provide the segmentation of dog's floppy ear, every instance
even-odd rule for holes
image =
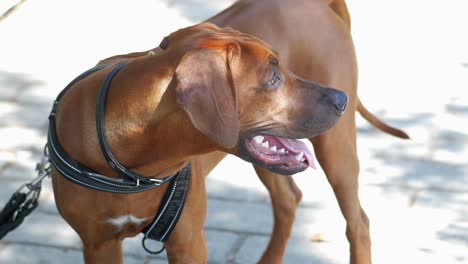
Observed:
[[[183,56],[176,69],[176,76],[177,80],[176,93],[177,103],[180,104],[189,116],[194,126],[221,146],[225,148],[231,148],[237,144],[239,133],[239,121],[237,109],[237,103],[235,87],[233,85],[227,52],[223,52],[219,50],[203,49],[197,49],[189,52]]]

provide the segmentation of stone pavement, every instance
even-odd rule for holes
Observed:
[[[462,1],[448,0],[443,4],[397,0],[385,4],[380,1],[349,1],[353,22],[353,32],[360,65],[360,97],[369,108],[390,123],[407,131],[412,137],[412,141],[402,141],[379,132],[358,117],[358,141],[361,164],[360,194],[362,203],[370,218],[375,263],[468,263],[468,100],[464,91],[468,86],[468,66],[467,5]],[[75,2],[45,0],[27,2],[0,25],[0,207],[21,184],[34,177],[34,166],[39,159],[46,139],[47,117],[53,98],[74,76],[106,56],[154,47],[169,32],[205,18],[227,6],[231,1],[184,0],[170,1],[139,1],[138,6],[128,1],[83,1]],[[229,156],[206,179],[209,196],[206,226],[210,263],[254,263],[260,256],[267,243],[272,226],[272,216],[268,196],[249,164]],[[332,192],[321,170],[310,170],[294,176],[304,194],[284,263],[347,263],[348,247],[344,233],[345,226]],[[83,263],[79,238],[59,216],[54,204],[50,181],[46,179],[38,209],[16,230],[0,241],[0,263]],[[145,255],[138,238],[125,240],[125,263],[166,263],[164,256]],[[5,10],[2,2],[0,12]]]

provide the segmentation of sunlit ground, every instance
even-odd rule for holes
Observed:
[[[352,19],[352,29],[359,62],[359,96],[369,109],[390,123],[407,131],[412,138],[411,142],[398,140],[375,130],[358,117],[361,201],[370,218],[375,263],[468,263],[468,96],[468,2],[451,0],[445,1],[348,1]],[[185,0],[165,1],[45,1],[28,1],[0,24],[0,205],[21,183],[34,176],[33,169],[45,142],[47,116],[51,102],[68,81],[103,58],[113,55],[153,48],[168,33],[207,18],[229,5],[231,1]],[[266,193],[249,165],[235,158],[227,158],[207,180],[210,198],[207,228],[210,262],[223,263],[233,258],[239,263],[255,263],[266,245],[272,222]],[[304,196],[284,263],[347,263],[348,247],[344,233],[344,223],[330,188],[322,172],[310,170],[295,176]],[[81,263],[80,243],[76,235],[59,217],[54,208],[48,181],[43,194],[41,207],[16,231],[0,242],[0,263],[63,263],[64,257],[72,263]],[[127,263],[141,263],[143,258],[155,264],[165,260],[148,258],[142,251],[137,238],[126,243]],[[0,3],[0,13],[15,1],[5,0]]]

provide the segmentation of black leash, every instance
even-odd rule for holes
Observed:
[[[120,164],[112,153],[106,139],[104,124],[105,105],[107,93],[113,77],[127,64],[123,63],[116,66],[106,77],[100,90],[96,108],[96,124],[100,146],[103,154],[112,169],[124,179],[117,179],[103,175],[81,164],[69,156],[62,147],[57,137],[55,116],[58,104],[65,93],[79,81],[107,66],[103,65],[97,66],[83,73],[77,77],[60,92],[53,105],[49,118],[48,141],[46,145],[42,162],[38,166],[39,176],[33,181],[22,186],[12,197],[0,214],[0,239],[7,233],[21,224],[24,218],[36,208],[38,204],[37,200],[40,193],[42,180],[51,172],[50,162],[62,176],[76,184],[99,191],[121,194],[129,194],[143,192],[160,186],[168,181],[170,184],[165,194],[155,219],[142,231],[145,235],[142,244],[145,250],[152,254],[160,254],[164,249],[164,245],[161,250],[155,251],[150,250],[145,243],[147,239],[165,242],[174,228],[180,216],[184,206],[189,186],[190,174],[190,163],[177,173],[161,179],[151,178],[140,175],[126,168]],[[25,186],[30,190],[26,193],[20,192]]]
[[[12,196],[0,213],[0,240],[10,232],[18,227],[23,222],[24,218],[30,214],[38,205],[38,200],[41,190],[41,184],[43,179],[49,175],[51,170],[46,147],[44,150],[44,155],[40,163],[36,164],[36,170],[39,174],[35,179],[28,183],[23,184]]]

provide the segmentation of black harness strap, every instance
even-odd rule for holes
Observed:
[[[150,239],[162,242],[166,241],[178,221],[179,218],[185,203],[187,192],[189,187],[190,171],[190,164],[189,164],[181,170],[176,178],[168,183],[170,184],[164,195],[161,205],[159,208],[156,216],[152,223],[146,227],[143,231],[145,235],[142,241],[142,244],[145,250],[153,254],[159,254],[164,248],[158,251],[153,251],[148,249],[145,243],[147,239]]]
[[[73,80],[59,95],[55,101],[49,119],[49,126],[48,143],[50,158],[53,164],[63,176],[72,181],[85,187],[101,191],[116,193],[134,193],[141,192],[155,188],[175,177],[177,173],[163,179],[158,179],[146,178],[143,180],[139,180],[144,177],[132,172],[130,175],[117,173],[125,178],[123,179],[117,179],[106,176],[88,168],[70,157],[60,145],[56,131],[56,126],[55,115],[57,106],[59,101],[63,96],[74,84],[95,72],[107,66],[108,65],[100,65],[85,72]],[[96,123],[103,125],[100,129],[98,125],[98,138],[105,157],[113,156],[105,138],[101,138],[104,134],[103,124],[104,115],[103,104],[112,79],[126,64],[120,64],[112,70],[105,79],[100,92],[100,99],[97,104],[96,119]],[[124,168],[121,164],[117,162],[114,157],[115,162]]]
[[[104,125],[104,117],[106,102],[107,93],[110,86],[111,81],[117,72],[119,72],[126,64],[120,64],[111,71],[105,79],[100,91],[97,102],[96,111],[96,124],[100,146],[105,158],[110,166],[118,175],[132,179],[136,182],[136,185],[143,183],[151,184],[155,182],[162,184],[170,180],[175,174],[162,179],[152,179],[138,174],[126,168],[121,164],[120,164],[112,153],[109,146],[105,132]]]
[[[55,120],[56,108],[60,99],[74,84],[108,65],[104,65],[98,66],[87,71],[75,78],[58,96],[54,103],[49,119],[48,148],[51,162],[58,171],[67,179],[82,186],[96,190],[107,192],[122,194],[128,194],[146,191],[157,187],[169,181],[170,183],[156,216],[152,223],[143,230],[145,236],[143,240],[143,247],[150,253],[157,254],[161,252],[164,248],[158,252],[149,250],[145,244],[146,239],[152,239],[162,242],[166,241],[176,224],[184,206],[189,186],[190,174],[190,163],[177,173],[162,179],[149,178],[138,174],[126,168],[120,164],[112,153],[106,139],[104,127],[104,122],[105,104],[107,93],[113,78],[126,64],[119,64],[107,75],[101,88],[97,102],[96,113],[96,122],[98,137],[102,152],[107,161],[113,170],[125,179],[116,179],[101,174],[81,164],[69,156],[62,147],[59,142],[56,132],[56,122]]]

